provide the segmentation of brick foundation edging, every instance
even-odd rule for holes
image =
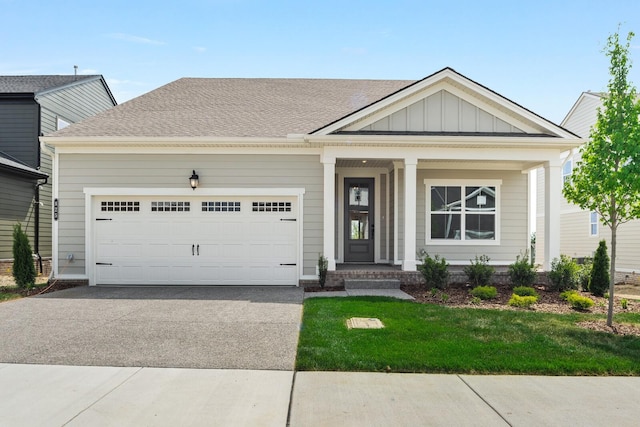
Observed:
[[[325,287],[343,287],[345,279],[393,279],[400,280],[400,285],[425,285],[425,281],[420,272],[396,271],[377,271],[344,270],[340,271],[329,271],[326,278]],[[468,283],[468,278],[464,272],[456,271],[450,273],[448,284],[453,284]],[[500,285],[510,284],[510,280],[508,272],[504,271],[495,272],[492,278],[492,283]],[[548,271],[537,272],[538,276],[535,284],[548,286]],[[299,280],[299,286],[304,287],[315,287],[319,286],[318,280]]]
[[[0,275],[12,275],[13,267],[13,259],[7,259],[3,260],[0,260]],[[42,262],[43,270],[41,276],[50,276],[52,269],[52,261],[51,257],[43,257]],[[34,256],[34,265],[36,270],[36,274],[40,276],[40,267],[38,259]]]

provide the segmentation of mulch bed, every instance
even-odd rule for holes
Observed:
[[[0,287],[0,293],[14,294],[19,295],[22,297],[26,297],[49,293],[57,291],[71,288],[83,285],[82,283],[64,282],[57,282],[57,281],[47,285],[41,285],[28,289],[22,289],[15,287]]]

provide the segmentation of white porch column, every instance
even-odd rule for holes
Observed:
[[[324,168],[324,185],[323,238],[323,255],[328,259],[328,271],[336,271],[335,242],[335,171],[336,157],[323,157],[322,161]]]
[[[548,272],[551,268],[552,259],[560,257],[560,211],[562,182],[561,167],[560,160],[546,163],[544,168],[545,178],[545,215],[544,219],[545,223],[544,236],[544,263],[543,268]]]
[[[417,162],[417,158],[404,158],[404,171],[405,176],[404,183],[404,248],[402,271],[416,271],[416,200]]]

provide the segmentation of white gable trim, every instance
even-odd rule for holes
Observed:
[[[588,92],[583,92],[562,121],[560,126],[564,126],[567,122],[579,107],[582,103],[584,99],[588,97],[600,99],[602,98],[602,96],[596,93]]]
[[[572,133],[552,123],[511,101],[448,68],[441,71],[430,76],[408,87],[349,116],[343,118],[313,133],[315,135],[326,135],[349,127],[357,123],[359,127],[363,127],[376,121],[385,116],[414,103],[419,99],[432,94],[444,88],[459,97],[486,110],[509,123],[513,123],[516,117],[522,117],[523,123],[529,122],[534,124],[526,127],[515,125],[528,132],[535,129],[536,134],[541,132],[535,126],[553,135],[566,138],[576,138]],[[506,114],[496,107],[489,108],[491,102],[501,106],[513,112],[515,117]],[[465,93],[465,91],[454,88],[456,84],[468,89],[470,93],[477,93],[477,98]],[[478,105],[478,100],[483,98],[488,99],[488,105],[484,108]]]

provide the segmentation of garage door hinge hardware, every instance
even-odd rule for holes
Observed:
[[[285,219],[280,219],[280,221],[292,221],[294,222],[298,220],[294,218],[283,218]]]
[[[280,266],[295,266],[298,264],[294,263],[280,263]]]
[[[110,263],[107,263],[97,262],[96,265],[106,265],[110,266],[114,264]]]
[[[113,219],[109,218],[96,218],[96,221],[110,221]]]

